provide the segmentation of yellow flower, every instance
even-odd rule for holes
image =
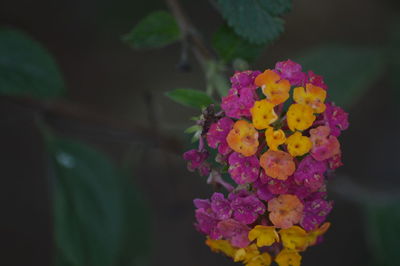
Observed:
[[[258,247],[269,246],[276,242],[279,242],[279,236],[277,232],[276,231],[274,226],[271,226],[257,225],[249,232],[248,237],[250,241],[255,241],[253,240],[257,239],[256,243]]]
[[[308,245],[311,246],[316,244],[318,237],[326,233],[326,232],[329,228],[330,227],[330,223],[328,222],[326,222],[318,228],[314,230],[309,232],[308,235]]]
[[[261,254],[252,258],[246,265],[247,266],[267,266],[271,265],[272,261],[271,256],[266,252],[265,252]]]
[[[325,111],[326,107],[324,103],[326,96],[327,95],[325,90],[324,89],[309,83],[306,84],[306,89],[303,88],[305,87],[299,87],[295,88],[293,93],[293,97],[296,103],[303,104],[310,106],[316,113],[321,113]]]
[[[279,266],[300,266],[301,264],[301,257],[299,253],[295,251],[284,249],[276,256],[275,261]]]
[[[274,109],[274,104],[273,104],[265,99],[264,100],[256,101],[253,106],[250,110],[252,117],[253,124],[255,128],[260,130],[269,127],[270,124],[276,121],[278,117],[275,112]]]
[[[261,87],[263,92],[266,96],[269,101],[275,105],[285,102],[289,97],[290,85],[290,81],[283,79],[281,79],[280,75],[271,70],[266,70],[265,72],[257,76],[255,80],[255,84],[260,87]]]
[[[286,140],[288,152],[294,157],[297,156],[301,156],[309,152],[312,147],[312,143],[311,141],[308,137],[304,136],[299,132],[296,132],[289,137]]]
[[[285,229],[280,230],[279,233],[281,237],[282,243],[285,248],[289,250],[304,251],[308,246],[309,240],[307,232],[305,230],[298,226],[292,226],[292,227]]]
[[[287,120],[289,128],[293,131],[298,130],[306,130],[312,125],[316,118],[313,110],[310,106],[301,104],[292,104],[289,108],[287,112]]]
[[[221,252],[228,256],[233,258],[235,254],[237,249],[236,249],[232,246],[228,240],[213,240],[209,238],[208,237],[205,243],[210,247],[210,249],[214,252]]]
[[[265,133],[267,145],[271,150],[276,151],[278,150],[278,146],[286,142],[286,137],[284,131],[280,129],[279,130],[275,130],[271,127],[268,127]]]
[[[245,248],[241,248],[237,250],[235,252],[233,257],[235,262],[243,261],[245,263],[249,262],[252,259],[260,254],[258,249],[256,245],[254,244],[252,244]]]

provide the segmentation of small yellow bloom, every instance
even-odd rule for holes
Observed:
[[[279,233],[281,237],[282,243],[285,248],[289,250],[304,251],[308,246],[309,240],[307,232],[305,230],[298,226],[292,226],[292,227],[285,229],[280,230]]]
[[[306,130],[312,125],[316,118],[313,110],[310,106],[301,104],[292,104],[289,108],[287,112],[287,120],[289,128],[293,131],[298,130]]]
[[[266,252],[265,252],[261,254],[252,258],[246,265],[247,266],[267,266],[271,265],[272,261],[271,256]]]
[[[284,249],[276,256],[275,261],[279,266],[300,266],[301,264],[301,257],[299,253],[295,251]]]
[[[299,87],[295,88],[293,93],[293,97],[296,103],[303,104],[310,106],[316,113],[321,113],[325,111],[326,107],[324,103],[326,96],[327,95],[325,90],[324,89],[309,83],[306,84],[306,89],[303,88],[305,87]]]
[[[311,150],[312,146],[312,142],[311,141],[308,137],[304,136],[299,132],[296,132],[289,137],[286,140],[288,152],[294,157],[297,156],[301,156],[307,153]]]
[[[237,249],[236,249],[232,246],[228,240],[213,240],[209,238],[208,237],[205,243],[210,247],[210,249],[214,252],[220,252],[228,256],[233,258],[235,254]]]
[[[268,127],[265,133],[267,145],[271,150],[276,151],[278,150],[278,146],[285,143],[286,139],[286,137],[284,131],[280,129],[279,130],[275,130],[271,127]]]
[[[248,237],[250,241],[255,241],[253,240],[257,239],[256,243],[258,247],[269,246],[276,242],[279,242],[279,236],[277,232],[276,231],[274,226],[271,226],[257,225],[249,232]]]
[[[260,130],[269,127],[270,124],[276,121],[278,117],[275,112],[274,109],[274,104],[273,104],[265,99],[264,100],[256,101],[253,106],[250,110],[252,117],[253,124],[255,128]]]
[[[255,84],[260,87],[261,87],[263,92],[266,96],[269,101],[275,105],[285,102],[289,97],[290,85],[290,81],[283,79],[281,79],[280,75],[271,70],[266,70],[265,72],[257,76],[255,80]]]
[[[326,233],[326,232],[329,228],[330,227],[330,223],[328,222],[326,222],[318,228],[314,230],[309,232],[308,235],[308,245],[311,246],[316,244],[318,237]]]
[[[249,261],[260,254],[258,249],[256,245],[254,244],[252,244],[245,248],[241,248],[237,250],[236,250],[233,257],[235,262],[243,261],[245,263],[249,262]]]

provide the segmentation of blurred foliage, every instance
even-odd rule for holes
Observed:
[[[231,62],[239,58],[249,61],[254,61],[262,52],[265,47],[264,45],[253,44],[239,36],[227,25],[222,25],[218,30],[213,37],[213,46],[223,61],[227,63]]]
[[[133,47],[137,49],[150,48],[157,48],[165,46],[174,42],[180,39],[181,35],[180,30],[175,20],[171,14],[165,11],[155,11],[147,16],[136,25],[131,32],[123,36],[123,40]]]
[[[397,20],[392,24],[391,29],[390,39],[389,46],[389,51],[387,57],[389,64],[389,75],[392,89],[394,90],[394,97],[392,97],[393,101],[393,106],[397,106],[397,100],[400,96],[400,88],[399,90],[400,84],[400,20]]]
[[[47,147],[51,157],[52,181],[54,185],[54,202],[55,236],[57,248],[57,265],[85,266],[136,265],[142,265],[149,241],[149,221],[148,212],[142,202],[138,193],[133,186],[126,175],[122,173],[101,153],[80,142],[55,137],[47,135]]]
[[[17,30],[4,28],[0,28],[0,93],[9,95],[28,96],[44,99],[55,98],[65,94],[65,86],[61,75],[53,59],[41,45],[22,32]]]
[[[172,91],[170,91],[165,93],[165,95],[174,101],[183,105],[194,108],[199,109],[206,107],[211,104],[215,101],[209,96],[205,93],[201,91],[188,89],[176,89]]]
[[[290,10],[292,5],[292,0],[237,0],[233,1],[229,0],[217,0],[218,5],[221,13],[228,23],[235,31],[239,35],[253,43],[258,44],[262,44],[269,43],[278,38],[284,29],[284,21],[279,17]]]
[[[375,82],[380,78],[385,70],[386,62],[383,49],[344,45],[328,45],[315,48],[304,54],[296,60],[301,64],[305,70],[312,69],[315,73],[324,77],[325,81],[329,88],[329,97],[337,104],[343,106],[348,107],[355,103],[362,95]]]
[[[366,207],[366,219],[367,217],[366,229],[367,237],[372,254],[375,260],[375,265],[384,266],[391,266],[398,265],[400,260],[400,254],[397,249],[398,249],[400,233],[400,202],[396,201],[381,203],[376,203],[373,201],[365,201]]]

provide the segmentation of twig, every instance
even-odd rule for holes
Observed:
[[[208,49],[200,35],[193,25],[188,17],[184,12],[178,0],[165,0],[168,6],[175,18],[178,24],[183,36],[183,42],[189,42],[196,57],[203,67],[205,66],[206,62],[215,59],[212,52]]]
[[[60,118],[66,120],[92,127],[93,131],[99,132],[105,137],[119,141],[133,141],[146,142],[146,145],[158,147],[180,155],[183,149],[179,141],[173,137],[160,135],[157,131],[150,128],[141,127],[133,124],[127,121],[118,120],[105,114],[93,111],[76,104],[60,101],[43,101],[26,97],[6,96],[0,96],[1,100],[19,105],[37,112],[42,113],[43,117],[53,126],[57,127]]]

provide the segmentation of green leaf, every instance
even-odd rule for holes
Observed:
[[[216,50],[220,57],[226,62],[230,62],[238,58],[244,59],[248,61],[254,61],[262,52],[265,46],[253,44],[239,36],[227,25],[223,25],[213,36],[213,46]]]
[[[385,61],[382,50],[377,48],[340,45],[328,45],[319,47],[303,54],[297,61],[303,65],[303,70],[311,70],[324,77],[325,81],[329,88],[328,92],[330,99],[339,105],[345,106],[349,106],[357,102],[360,98],[377,80],[383,73],[385,69]]]
[[[0,93],[3,94],[17,96],[28,96],[42,99],[46,99],[59,97],[65,94],[65,86],[61,75],[55,62],[46,50],[39,44],[21,31],[4,28],[0,28]]]
[[[147,16],[136,25],[131,32],[123,36],[123,40],[129,44],[134,48],[138,49],[149,48],[157,48],[165,46],[174,42],[180,39],[181,35],[180,30],[175,20],[171,14],[165,11],[155,11]]]
[[[399,200],[385,203],[376,203],[370,200],[368,200],[366,209],[367,225],[366,230],[368,243],[372,254],[376,262],[376,265],[387,266],[397,265],[400,260],[400,254],[398,251],[398,247],[400,243],[400,204]]]
[[[291,0],[234,0],[236,1],[228,0],[217,0],[221,14],[226,19],[228,23],[235,31],[239,35],[253,43],[258,44],[262,44],[269,43],[276,39],[284,30],[284,21],[279,16],[290,10],[292,2]]]
[[[185,129],[184,133],[191,134],[202,130],[202,127],[198,125],[194,125],[192,126],[188,127],[190,128]]]
[[[183,105],[190,107],[196,108],[200,108],[206,107],[211,104],[215,101],[209,96],[205,93],[201,91],[188,89],[176,89],[174,90],[166,93],[165,95],[174,101]]]
[[[148,247],[149,232],[148,228],[149,222],[147,212],[137,192],[127,177],[123,174],[102,154],[80,142],[52,137],[47,137],[47,146],[51,156],[54,190],[54,222],[57,251],[57,265],[82,266],[96,266],[125,265],[142,259]]]

